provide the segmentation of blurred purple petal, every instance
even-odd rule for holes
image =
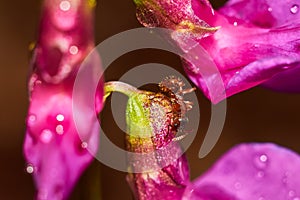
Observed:
[[[103,82],[100,82],[96,96],[96,105],[89,109],[95,112],[87,112],[84,103],[77,109],[81,113],[84,130],[80,134],[80,138],[74,121],[72,109],[72,97],[73,87],[77,72],[82,62],[94,46],[93,35],[93,5],[84,1],[58,1],[60,0],[51,1],[45,0],[43,5],[42,18],[39,31],[39,37],[36,45],[31,63],[33,68],[29,81],[30,106],[29,107],[27,121],[27,131],[24,144],[24,153],[28,164],[27,171],[33,174],[37,190],[37,200],[53,200],[66,199],[83,171],[93,160],[93,154],[97,151],[98,143],[98,134],[99,130],[98,120],[92,120],[94,115],[100,112],[102,108]],[[91,68],[101,66],[100,60],[98,55],[94,54],[84,62]],[[85,103],[85,96],[81,97]],[[89,75],[93,77],[93,72]],[[92,78],[86,81],[92,81]]]
[[[300,196],[300,179],[299,175],[300,163],[300,159],[299,155],[287,149],[271,144],[243,144],[234,148],[227,153],[206,173],[195,181],[187,188],[184,199],[197,199],[202,198],[206,200],[218,199],[219,200],[227,200],[270,199],[298,199]]]

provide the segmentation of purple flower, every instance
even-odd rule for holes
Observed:
[[[126,111],[127,132],[126,139],[126,147],[129,152],[128,155],[129,173],[127,179],[136,199],[142,200],[161,199],[171,200],[175,199],[190,200],[245,200],[254,199],[258,200],[277,199],[283,200],[290,199],[296,200],[300,198],[300,181],[298,172],[300,168],[300,159],[299,155],[285,148],[269,143],[262,143],[242,144],[235,147],[226,153],[204,174],[192,182],[189,179],[188,163],[180,146],[177,141],[183,138],[177,135],[181,120],[187,110],[181,95],[191,90],[182,90],[182,84],[178,79],[170,78],[160,83],[160,89],[157,93],[142,91],[120,82],[108,82],[105,86],[105,90],[108,96],[113,91],[117,91],[126,94],[129,98]]]
[[[81,113],[82,118],[79,123],[84,124],[84,131],[80,133],[80,138],[74,121],[72,109],[72,91],[77,72],[82,62],[93,47],[93,8],[92,1],[74,0],[59,1],[61,0],[51,1],[45,0],[44,2],[38,38],[31,63],[33,68],[29,83],[30,104],[28,112],[27,123],[27,131],[24,144],[24,153],[28,163],[27,168],[27,172],[32,173],[34,178],[37,189],[37,199],[42,200],[53,200],[66,199],[80,175],[91,162],[93,158],[92,154],[97,151],[99,126],[97,120],[92,120],[94,116],[102,110],[103,82],[100,82],[96,96],[96,105],[87,112],[85,108],[85,96],[82,97],[82,106],[77,111]],[[85,64],[92,66],[100,66],[100,60],[98,55],[94,54],[85,61]]]
[[[191,106],[189,102],[183,100],[183,95],[191,91],[182,89],[184,85],[181,80],[173,77],[169,77],[160,83],[159,92],[156,93],[138,90],[133,87],[121,82],[109,82],[105,84],[105,90],[107,94],[113,91],[121,92],[125,94],[129,97],[126,112],[127,131],[126,140],[126,149],[129,151],[128,156],[129,174],[127,180],[131,187],[136,198],[141,200],[156,199],[165,199],[167,200],[180,199],[189,181],[189,174],[187,161],[178,143],[173,141],[177,140],[181,136],[176,136],[181,120],[184,116],[185,112],[189,110]]]
[[[163,27],[178,31],[195,40],[204,48],[217,67],[221,75],[224,84],[227,97],[265,82],[266,86],[283,91],[292,91],[299,92],[300,88],[300,82],[297,78],[300,73],[299,67],[300,55],[299,51],[300,15],[298,11],[299,2],[295,1],[281,1],[261,0],[232,0],[219,10],[215,12],[207,0],[177,0],[173,1],[157,0],[151,1],[135,0],[137,7],[137,14],[138,18],[143,25],[150,27]],[[215,103],[221,100],[225,97],[218,87],[215,83],[218,79],[215,73],[211,74],[207,77],[203,77],[201,73],[205,68],[210,66],[205,66],[200,58],[198,61],[192,63],[188,62],[184,62],[184,66],[185,70],[193,82],[203,91],[205,95]],[[176,41],[181,48],[185,49],[188,44]],[[219,91],[219,93],[210,94],[209,90]],[[208,90],[208,85],[214,86]]]

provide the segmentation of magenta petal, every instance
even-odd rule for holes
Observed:
[[[160,170],[154,170],[149,172],[132,174],[127,175],[127,180],[133,191],[136,198],[142,200],[155,199],[176,200],[180,200],[187,184],[189,181],[189,174],[188,170],[187,161],[184,155],[179,158],[169,165],[165,167]]]
[[[99,126],[97,121],[92,121],[88,113],[81,112],[85,120],[86,126],[85,133],[80,134],[85,136],[84,139],[79,137],[74,121],[72,113],[72,106],[71,91],[64,90],[61,86],[46,86],[42,84],[35,87],[31,97],[30,107],[28,112],[27,127],[27,132],[24,145],[24,152],[28,163],[28,167],[32,167],[34,177],[38,192],[37,199],[43,200],[64,199],[68,196],[76,181],[84,170],[93,159],[92,153],[97,152]]]
[[[84,60],[86,65],[92,69],[85,81],[86,86],[95,79],[93,69],[100,69],[101,63],[98,54],[94,54],[85,60],[85,58],[94,46],[93,35],[93,7],[92,2],[80,0],[76,0],[63,1],[55,0],[51,1],[45,0],[43,6],[42,19],[40,24],[39,37],[33,53],[32,64],[33,70],[29,80],[29,87],[30,103],[27,120],[27,130],[24,145],[24,152],[28,165],[26,171],[33,174],[37,190],[37,200],[56,200],[67,199],[76,182],[84,170],[92,161],[98,147],[98,140],[99,126],[98,121],[95,115],[99,113],[103,105],[103,79],[99,83],[97,92],[95,95],[95,105],[86,105],[89,99],[83,94],[79,106],[76,107],[76,112],[79,113],[81,118],[75,122],[73,115],[73,102],[72,95],[75,81],[78,70]],[[81,128],[80,134],[77,129],[78,124]]]
[[[229,0],[226,5],[219,10],[220,13],[227,17],[231,21],[242,21],[246,23],[252,24],[259,27],[266,28],[271,28],[282,27],[282,26],[294,28],[295,29],[299,27],[300,15],[299,8],[300,2],[296,0],[282,0],[278,1],[266,0]],[[299,69],[294,69],[279,73],[275,76],[265,83],[263,85],[271,89],[284,92],[300,92],[300,82],[298,78],[300,74]],[[299,45],[294,45],[295,48],[290,50],[290,52],[296,52],[299,56]],[[300,35],[295,32],[294,36]],[[287,42],[285,46],[290,46]],[[281,36],[278,41],[282,40]]]
[[[292,71],[299,64],[300,58],[300,54],[298,53],[299,39],[298,40],[299,27],[294,25],[270,30],[248,27],[242,25],[234,26],[227,23],[229,22],[219,21],[224,23],[222,28],[213,35],[200,40],[199,44],[201,44],[212,61],[209,66],[204,66],[207,61],[202,58],[202,52],[192,52],[200,58],[192,64],[190,63],[184,63],[185,70],[191,79],[204,93],[214,103],[216,103],[224,98],[258,85],[285,71],[290,75],[289,77],[289,83],[283,83],[282,88],[288,90],[287,86],[292,85],[294,90],[300,87],[295,74],[288,73]],[[209,77],[203,78],[203,74],[210,66],[216,66],[221,77],[227,94],[222,96],[222,91],[218,88],[210,87],[217,92],[216,97],[209,94],[208,84],[218,86],[214,83],[220,82],[216,73],[210,75]],[[294,75],[295,79],[290,77]],[[282,79],[287,79],[283,77]]]
[[[290,68],[294,68],[300,61],[293,58],[283,57],[273,57],[267,59],[259,60],[251,63],[240,70],[235,72],[234,76],[232,76],[226,86],[226,92],[229,96],[239,92],[255,86],[261,83],[279,73],[279,74]]]
[[[225,5],[225,6],[220,9],[219,12],[228,17],[232,17],[233,18],[242,20],[248,23],[254,24],[255,26],[267,28],[276,27],[292,23],[300,19],[300,15],[299,8],[300,2],[297,0],[280,0],[276,1],[272,0],[229,0]]]
[[[300,65],[296,65],[298,66],[294,68],[277,74],[271,79],[263,84],[263,86],[264,86],[271,89],[282,92],[294,92],[299,93],[300,91]]]
[[[146,1],[140,0],[137,4],[138,8],[145,4],[142,10],[143,17],[150,16],[152,18],[159,17],[159,23],[144,23],[148,20],[140,20],[144,26],[153,27],[153,26],[171,29],[179,32],[178,36],[183,35],[183,40],[179,37],[173,37],[175,33],[171,35],[172,38],[183,51],[187,52],[195,47],[195,42],[202,46],[207,53],[219,72],[211,74],[207,71],[206,60],[199,60],[193,63],[185,63],[185,69],[191,79],[204,93],[214,104],[227,97],[265,82],[271,79],[267,86],[278,90],[293,91],[300,91],[300,85],[292,69],[296,66],[300,59],[299,47],[300,19],[299,2],[295,0],[282,1],[260,0],[231,0],[217,12],[213,10],[208,0],[185,0],[180,3],[163,0]],[[290,59],[284,67],[284,62],[279,61],[284,57]],[[195,39],[194,43],[185,42],[186,38]],[[201,52],[197,53],[193,52],[194,57],[202,57]],[[279,83],[288,79],[289,82],[281,84]],[[220,82],[223,82],[224,87],[220,86]],[[176,22],[175,25],[167,22]],[[213,86],[216,82],[219,86]],[[282,71],[290,71],[285,73]],[[274,81],[271,80],[274,76]]]
[[[203,196],[208,200],[216,199],[221,200],[229,200],[238,199],[242,200],[257,199],[278,199],[282,200],[289,199],[299,199],[300,195],[300,177],[299,173],[300,165],[300,159],[299,155],[287,149],[271,144],[243,144],[234,148],[227,153],[205,174],[196,180],[193,185],[189,186],[185,193],[185,199],[196,199]],[[208,188],[216,188],[213,190]]]

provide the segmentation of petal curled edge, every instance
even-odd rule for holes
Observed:
[[[296,29],[299,25],[300,17],[299,6],[300,2],[296,0],[282,0],[278,1],[266,0],[229,0],[218,12],[223,15],[227,18],[232,21],[238,21],[244,23],[253,25],[262,28],[267,28],[272,29],[280,27],[291,27]],[[300,82],[298,78],[300,74],[300,64],[296,69],[290,70],[285,71],[276,75],[261,85],[271,89],[282,92],[300,92]],[[299,49],[296,44],[296,49],[290,51],[299,54]],[[279,37],[279,42],[281,39]]]

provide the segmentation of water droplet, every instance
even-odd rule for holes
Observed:
[[[262,171],[258,171],[260,172],[257,172],[256,177],[259,178],[263,178],[265,175],[266,174]]]
[[[44,129],[46,130],[43,130],[40,136],[41,141],[45,143],[49,143],[52,139],[53,135],[51,131],[48,129]]]
[[[28,164],[26,168],[27,173],[32,174],[34,171],[34,166],[32,164]]]
[[[240,190],[242,188],[242,184],[240,182],[236,182],[234,185],[235,189]]]
[[[256,167],[261,168],[265,168],[267,165],[268,158],[267,155],[263,154],[261,154],[261,155],[255,158],[254,162]]]
[[[272,12],[273,9],[270,7],[268,9],[269,12]]]
[[[288,194],[290,198],[291,197],[294,197],[296,193],[294,192],[296,191],[290,190]]]
[[[296,14],[298,12],[299,8],[300,7],[296,4],[295,4],[290,8],[290,12],[293,14]]]
[[[282,180],[283,184],[287,184],[288,180],[287,181],[287,177],[284,177]]]
[[[71,7],[71,5],[69,1],[65,0],[66,1],[61,1],[61,2],[59,6],[62,11],[68,11]]]
[[[235,26],[239,25],[238,24],[236,21],[232,24]]]
[[[85,149],[88,147],[88,144],[85,142],[82,142],[81,146],[84,150]]]
[[[283,184],[286,185],[288,182],[288,178],[290,175],[290,173],[289,172],[285,172],[285,173],[282,179]]]
[[[58,125],[57,124],[56,129],[57,134],[62,135],[64,133],[64,129],[63,125]]]
[[[64,115],[60,114],[59,114],[56,116],[56,120],[60,122],[64,121]]]
[[[33,124],[36,120],[37,119],[36,115],[32,114],[31,113],[28,117],[28,122],[27,120],[28,124]]]
[[[260,159],[260,161],[265,163],[266,161],[267,163],[268,157],[264,154],[262,154],[259,159]]]
[[[72,55],[76,55],[78,52],[78,47],[74,45],[70,47],[69,51]]]

